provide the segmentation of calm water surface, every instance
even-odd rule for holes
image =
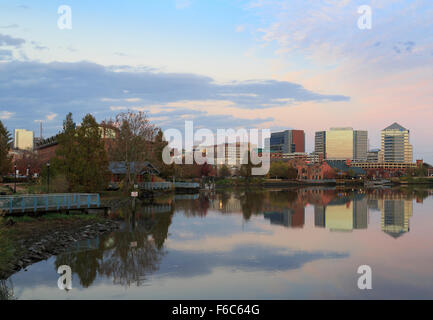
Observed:
[[[433,192],[427,189],[409,190],[340,191],[329,189],[303,189],[299,190],[245,191],[225,192],[208,195],[178,195],[158,200],[150,205],[139,206],[134,214],[129,207],[116,209],[112,216],[122,221],[121,230],[94,240],[77,243],[69,252],[36,264],[12,276],[7,282],[17,299],[305,299],[330,299],[351,298],[358,299],[433,298]],[[57,288],[58,275],[56,271],[59,265],[69,265],[73,272],[73,289],[67,293]],[[373,273],[373,289],[361,291],[357,286],[359,265],[370,265]]]

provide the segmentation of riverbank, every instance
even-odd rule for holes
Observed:
[[[15,273],[34,263],[50,258],[51,256],[60,254],[66,251],[78,241],[89,239],[93,239],[105,233],[113,231],[119,228],[119,224],[113,220],[109,220],[97,215],[73,214],[69,215],[55,214],[49,214],[36,218],[26,216],[12,219],[0,218],[0,279],[6,279]]]
[[[392,183],[403,186],[406,185],[426,185],[433,186],[433,177],[402,177],[400,178],[395,178],[391,179]]]
[[[235,188],[250,187],[272,188],[281,187],[299,187],[299,188],[315,186],[321,187],[322,186],[364,186],[364,180],[356,179],[349,179],[327,180],[294,180],[272,179],[267,179],[253,178],[249,180],[242,178],[236,179],[226,179],[220,180],[216,182],[216,188],[221,189],[233,187]]]

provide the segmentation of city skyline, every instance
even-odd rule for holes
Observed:
[[[267,146],[272,154],[276,153],[288,155],[292,154],[297,155],[306,154],[319,156],[322,155],[323,159],[334,160],[353,160],[361,162],[393,162],[412,163],[416,160],[425,160],[423,159],[413,159],[413,150],[410,141],[410,131],[396,123],[393,124],[381,130],[382,148],[370,148],[369,141],[368,131],[360,130],[355,130],[350,127],[335,127],[331,128],[327,131],[316,131],[312,151],[307,151],[305,137],[306,135],[304,130],[294,129],[286,130],[279,132],[272,132],[267,143],[265,138],[263,144],[271,143]],[[55,139],[55,136],[47,137],[43,137],[43,128],[41,123],[40,130],[40,137],[33,131],[28,131],[25,129],[14,129],[14,149],[19,150],[31,150],[32,148],[28,146],[29,140],[26,143],[26,147],[17,147],[17,132],[23,132],[31,135],[32,144],[34,149],[37,150],[36,141],[42,142],[47,139]],[[402,141],[393,139],[387,142],[387,147],[384,147],[384,138],[391,132],[392,136],[403,134],[404,138]],[[399,157],[401,152],[399,148],[403,148],[404,158],[390,159],[390,153],[382,150],[389,150],[392,144],[392,155],[394,155],[397,146]],[[216,144],[208,145],[198,141],[193,142],[191,152],[198,148],[203,148],[216,147]],[[249,145],[248,136],[239,137]],[[251,145],[251,149],[258,148],[256,145]],[[237,134],[242,132],[233,132],[235,139]],[[345,156],[340,156],[347,151],[349,153]],[[335,150],[327,151],[330,146]],[[330,141],[330,133],[334,133]],[[346,132],[351,134],[349,138]],[[172,147],[177,148],[174,144]]]
[[[300,128],[306,132],[306,151],[313,152],[315,132],[338,126],[361,128],[369,132],[371,149],[381,147],[380,131],[388,124],[396,122],[411,130],[414,158],[433,162],[430,138],[433,132],[429,122],[433,115],[431,101],[433,48],[431,23],[428,18],[433,6],[429,1],[420,1],[415,4],[389,0],[379,3],[372,2],[373,25],[371,30],[358,30],[357,25],[359,1],[305,3],[301,1],[286,2],[250,1],[207,3],[193,1],[163,1],[156,3],[99,4],[76,1],[70,4],[72,11],[72,30],[58,30],[58,2],[48,1],[36,6],[30,1],[0,3],[0,118],[9,129],[25,128],[38,134],[40,121],[44,122],[44,136],[51,136],[60,131],[64,115],[71,110],[78,121],[89,111],[100,121],[113,116],[120,110],[147,110],[152,121],[164,129],[182,127],[181,119],[190,119],[204,127],[214,128],[249,127],[272,128],[276,131]]]

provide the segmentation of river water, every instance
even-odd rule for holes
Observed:
[[[212,194],[168,196],[146,205],[138,205],[134,213],[129,206],[115,209],[111,216],[122,221],[120,230],[93,240],[80,242],[66,253],[35,264],[11,277],[6,283],[16,299],[395,299],[399,298],[418,299],[433,299],[433,191],[428,189],[348,190],[313,189],[219,192]],[[62,265],[69,265],[72,271],[72,290],[66,291],[59,290],[57,268]],[[358,289],[358,266],[367,265],[371,268],[372,290]]]

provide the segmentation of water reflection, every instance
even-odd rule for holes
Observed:
[[[13,287],[12,280],[8,279],[10,280],[0,280],[0,301],[3,300],[15,300]]]
[[[241,213],[246,221],[253,215],[263,215],[271,224],[284,226],[288,228],[302,228],[305,223],[305,206],[314,205],[314,225],[318,228],[325,228],[331,231],[347,232],[347,231],[367,229],[369,224],[369,209],[381,211],[382,215],[382,231],[396,238],[409,231],[409,220],[413,213],[413,200],[421,202],[430,195],[427,190],[372,190],[368,192],[356,190],[343,191],[328,189],[309,189],[293,191],[275,191],[267,192],[259,191],[251,192],[219,193],[210,197],[211,208],[225,214],[232,214]],[[205,215],[209,206],[206,198],[206,207],[200,209],[200,214]],[[194,207],[190,207],[189,215],[195,215]],[[200,203],[196,203],[199,208]]]
[[[55,263],[56,270],[60,265],[69,265],[73,271],[78,276],[81,286],[86,288],[92,285],[98,275],[113,279],[113,283],[124,286],[141,285],[146,281],[146,276],[156,271],[165,253],[163,249],[165,240],[167,239],[173,213],[173,209],[170,203],[157,203],[147,206],[139,206],[134,210],[127,206],[113,212],[111,217],[124,220],[121,230],[101,237],[92,241],[81,241],[67,253],[57,256]]]
[[[192,279],[215,276],[216,270],[227,270],[220,282],[234,271],[238,276],[250,273],[259,274],[263,277],[263,272],[271,274],[273,280],[280,273],[303,270],[318,281],[315,272],[305,267],[310,264],[332,262],[331,271],[339,264],[342,268],[359,253],[356,249],[360,239],[370,239],[372,233],[377,240],[377,233],[385,233],[392,242],[400,241],[401,246],[405,244],[403,235],[410,231],[410,220],[414,215],[414,203],[421,203],[433,193],[428,190],[394,189],[358,190],[345,190],[312,188],[299,190],[240,190],[224,192],[168,196],[149,203],[138,203],[135,208],[127,201],[112,212],[111,218],[121,221],[120,230],[93,240],[79,242],[66,253],[55,257],[49,268],[55,272],[60,265],[69,265],[82,288],[97,287],[102,280],[124,288],[152,286],[155,279],[164,279],[164,283],[180,281],[175,279],[189,279],[191,287],[200,288],[201,282]],[[382,243],[384,249],[388,248],[391,256],[399,262],[401,251],[393,252],[394,245]],[[12,285],[6,286],[0,283],[0,297],[7,296],[3,292],[11,292]],[[22,285],[26,275],[17,275],[18,283]],[[368,247],[363,252],[374,252],[372,248]],[[315,242],[315,233],[319,234],[319,242]],[[176,293],[178,288],[174,284],[171,290]],[[355,262],[350,262],[350,275]],[[255,282],[254,277],[246,281]],[[380,255],[379,260],[388,258]],[[433,274],[428,274],[433,280]]]
[[[367,192],[351,190],[343,191],[327,189],[306,190],[244,191],[189,195],[178,195],[150,204],[142,204],[133,211],[129,205],[114,211],[111,217],[124,220],[121,231],[90,241],[80,242],[67,253],[57,257],[55,263],[56,268],[65,264],[70,266],[77,275],[83,288],[90,287],[98,275],[113,279],[113,283],[125,286],[135,285],[139,286],[146,282],[146,276],[160,270],[161,262],[165,255],[164,244],[167,238],[174,211],[180,211],[187,217],[206,217],[209,210],[216,210],[224,214],[242,214],[244,220],[248,221],[253,216],[261,215],[273,225],[278,225],[290,228],[303,228],[305,223],[305,206],[314,205],[314,227],[325,228],[333,232],[349,232],[355,230],[367,229],[369,222],[369,208],[381,211],[382,215],[381,223],[382,231],[397,239],[409,230],[409,220],[412,215],[413,199],[423,199],[419,194],[389,190],[378,190]],[[170,261],[178,265],[177,274],[190,274],[197,270],[207,269],[211,266],[230,264],[234,267],[251,267],[255,265],[245,257],[271,254],[259,264],[262,269],[271,268],[269,262],[278,260],[278,254],[272,254],[270,247],[264,250],[256,247],[242,246],[227,254],[216,256],[211,254],[183,253],[173,251],[166,262]],[[326,257],[325,253],[314,253],[279,261],[278,266],[297,266],[308,260]],[[335,258],[342,257],[337,252],[329,257]],[[206,261],[205,265],[199,261]]]

